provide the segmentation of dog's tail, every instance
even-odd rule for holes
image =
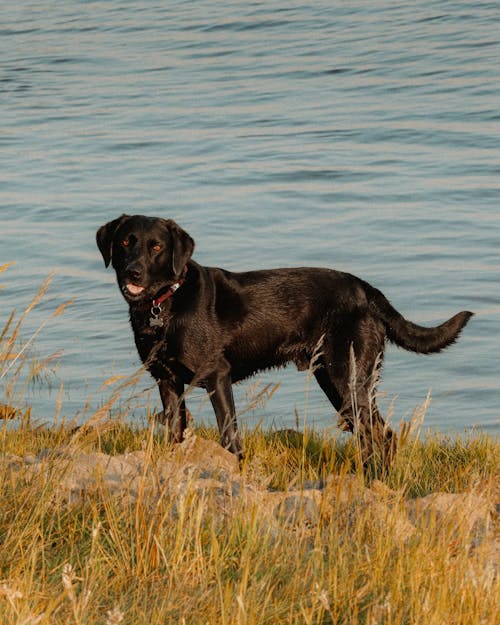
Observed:
[[[467,310],[458,313],[437,327],[425,327],[417,325],[405,319],[390,303],[380,291],[366,284],[365,287],[369,302],[369,306],[384,323],[386,327],[387,338],[392,342],[407,350],[425,354],[439,352],[456,341],[461,331],[473,314]]]

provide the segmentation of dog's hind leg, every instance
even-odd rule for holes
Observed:
[[[373,391],[370,393],[370,382],[351,384],[335,375],[336,381],[332,380],[327,368],[323,366],[317,369],[314,374],[319,385],[339,415],[339,429],[353,433],[358,437],[362,455],[363,462],[366,466],[372,457],[378,453],[382,455],[386,464],[390,461],[394,452],[393,433],[385,423],[376,404]],[[337,391],[337,386],[344,391],[342,395]]]
[[[364,467],[380,465],[385,469],[389,467],[394,457],[397,447],[397,436],[385,422],[379,411],[374,398],[370,398],[357,386],[345,403],[340,412],[342,422],[340,427],[352,431],[359,443],[361,455]]]
[[[339,425],[344,431],[349,431],[355,435],[359,444],[362,460],[365,467],[380,464],[387,469],[396,451],[396,436],[384,421],[376,404],[376,390],[381,367],[385,335],[383,329],[371,318],[364,317],[355,321],[330,342],[325,342],[322,358],[323,366],[315,372],[317,381],[339,414]],[[355,337],[349,342],[346,337]]]
[[[344,390],[344,400],[340,413],[342,421],[357,437],[360,445],[361,455],[365,469],[372,465],[381,465],[385,470],[389,467],[396,451],[397,443],[396,435],[385,422],[378,408],[376,401],[376,392],[382,358],[381,353],[374,359],[367,360],[355,355],[354,348],[350,348],[350,357],[349,380]]]

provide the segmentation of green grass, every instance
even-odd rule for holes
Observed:
[[[313,625],[489,625],[500,621],[500,573],[492,564],[489,542],[474,547],[458,523],[442,523],[439,518],[421,519],[409,540],[398,541],[394,533],[397,505],[382,526],[374,524],[371,507],[359,508],[355,500],[339,502],[313,527],[268,521],[260,506],[236,499],[234,513],[224,516],[203,493],[166,491],[155,503],[141,494],[134,500],[112,496],[104,486],[95,488],[69,506],[60,502],[59,485],[66,469],[65,456],[91,450],[114,454],[145,449],[151,466],[171,451],[167,442],[148,427],[128,424],[121,418],[102,420],[99,413],[90,417],[89,426],[76,430],[65,424],[35,429],[30,413],[23,407],[22,365],[38,370],[24,349],[15,366],[8,368],[23,346],[19,324],[12,317],[0,340],[0,375],[4,374],[4,414],[15,419],[15,427],[0,427],[0,624],[5,625],[181,624],[204,625]],[[402,448],[384,482],[397,502],[437,492],[466,493],[497,503],[500,472],[500,443],[491,437],[445,438],[435,435],[420,439],[404,434]],[[242,470],[244,481],[253,487],[289,491],[336,475],[345,481],[358,474],[355,447],[323,432],[280,432],[260,430],[244,432],[245,461]],[[13,457],[35,456],[46,453],[44,470],[35,474],[21,460],[13,471]],[[201,437],[217,439],[217,433],[206,427],[196,430]],[[126,388],[125,384],[111,396],[108,407],[114,405]]]

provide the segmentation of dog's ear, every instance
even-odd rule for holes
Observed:
[[[101,226],[97,231],[96,238],[97,245],[104,259],[105,266],[108,267],[110,263],[112,255],[112,247],[114,236],[118,227],[122,225],[130,216],[122,213],[122,216]]]
[[[195,246],[194,239],[173,220],[163,220],[170,236],[171,262],[172,274],[176,277],[180,275],[193,253]]]

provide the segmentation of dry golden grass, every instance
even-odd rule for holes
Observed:
[[[416,533],[403,543],[395,540],[391,515],[384,526],[375,531],[369,506],[346,521],[346,509],[341,507],[315,527],[270,524],[257,505],[248,510],[242,497],[233,516],[226,516],[209,506],[202,492],[175,493],[169,490],[152,505],[147,497],[129,500],[114,496],[102,485],[71,505],[58,505],[59,482],[65,471],[65,458],[48,453],[44,472],[33,475],[24,463],[15,475],[4,464],[0,469],[2,500],[0,508],[0,622],[6,625],[37,623],[58,624],[131,623],[254,624],[329,623],[488,624],[498,622],[500,589],[497,569],[492,561],[489,543],[472,548],[469,536],[462,535],[460,525],[431,518],[416,524]],[[499,471],[499,445],[487,438],[463,442],[431,440],[404,451],[388,482],[398,486],[403,473],[415,492],[450,491],[491,493]],[[250,452],[243,471],[248,482],[268,480],[285,486],[333,472],[344,476],[350,469],[349,451],[315,433],[303,451],[278,435],[247,433],[244,441]],[[99,440],[76,436],[63,428],[54,431],[4,430],[0,442],[3,457],[14,452],[21,458],[48,448],[77,454],[82,448],[116,452],[146,447],[151,464],[168,451],[161,437],[153,437],[150,430],[118,425]],[[274,470],[279,461],[279,479]]]
[[[3,330],[0,347],[0,374],[3,378],[2,403],[17,410],[15,428],[4,426],[0,432],[0,543],[0,623],[4,625],[183,624],[202,625],[325,624],[368,625],[491,625],[500,621],[500,570],[492,555],[490,541],[473,544],[460,523],[443,522],[437,516],[416,521],[416,532],[404,542],[394,540],[394,519],[389,513],[385,525],[375,530],[369,505],[352,515],[347,501],[314,526],[269,523],[260,509],[236,498],[234,514],[225,515],[209,504],[203,491],[166,492],[153,503],[141,491],[135,500],[114,496],[102,484],[70,505],[60,503],[59,485],[66,468],[67,457],[87,449],[113,454],[142,449],[151,467],[170,449],[161,435],[148,428],[102,419],[120,394],[113,393],[107,406],[90,420],[95,426],[74,430],[65,426],[34,430],[21,407],[23,387],[15,379],[29,355],[26,348],[11,368],[12,356],[24,348],[19,339],[19,323],[11,317]],[[401,500],[437,492],[464,492],[498,501],[500,444],[487,436],[451,439],[403,437],[404,445],[385,481]],[[243,435],[247,455],[242,478],[251,486],[288,490],[335,475],[346,478],[356,471],[356,449],[322,433],[266,432],[259,430]],[[29,457],[46,455],[42,472],[30,472]],[[215,432],[206,427],[199,432],[202,437],[216,438]]]

